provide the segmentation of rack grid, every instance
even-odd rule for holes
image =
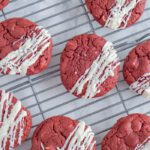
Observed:
[[[59,68],[59,60],[61,52],[62,51],[67,40],[75,35],[83,33],[95,33],[104,37],[108,40],[112,41],[117,50],[122,65],[125,57],[128,53],[137,43],[129,44],[125,43],[129,41],[135,40],[149,33],[150,33],[150,5],[149,0],[147,0],[146,8],[142,17],[135,25],[124,30],[115,31],[105,28],[103,28],[97,23],[93,19],[86,8],[84,0],[16,0],[12,0],[8,6],[4,10],[0,12],[0,20],[2,21],[9,18],[16,17],[25,17],[48,29],[52,35],[54,46],[53,50],[52,61],[47,70],[40,74],[28,77],[20,76],[6,76],[0,75],[0,88],[13,92],[17,98],[21,100],[24,106],[30,110],[33,118],[33,124],[31,132],[28,138],[17,150],[29,150],[31,146],[31,140],[32,134],[38,123],[51,116],[58,115],[65,115],[79,120],[83,120],[92,127],[96,135],[97,145],[97,149],[100,149],[101,143],[104,136],[110,129],[117,119],[128,114],[135,113],[141,113],[150,114],[150,101],[143,98],[130,91],[122,76],[122,70],[121,68],[119,81],[117,85],[110,93],[103,97],[95,100],[90,100],[78,99],[66,91],[61,82]]]

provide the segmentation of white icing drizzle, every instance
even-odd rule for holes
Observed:
[[[93,148],[96,143],[94,139],[94,133],[92,131],[91,127],[87,126],[86,125],[84,122],[80,122],[76,127],[71,133],[67,139],[63,147],[61,148],[57,148],[57,150],[67,150],[65,149],[72,150],[93,150]]]
[[[119,28],[122,23],[123,23],[124,26],[121,28],[125,28],[127,25],[129,18],[130,20],[131,14],[133,10],[136,6],[141,0],[131,0],[131,2],[127,2],[127,0],[116,0],[116,4],[111,10],[110,16],[108,18],[105,24],[105,26],[111,28],[115,30]]]
[[[130,85],[130,89],[134,90],[136,93],[140,94],[149,99],[150,99],[150,73],[147,73],[145,74],[138,79],[137,81]]]
[[[42,150],[45,150],[43,143],[41,143],[41,146]]]
[[[150,150],[150,137],[148,137],[142,144],[138,145],[137,146],[135,149],[136,150]]]
[[[27,112],[23,110],[21,110],[22,106],[20,101],[17,101],[12,107],[12,102],[13,96],[12,94],[8,92],[2,91],[1,95],[0,106],[0,122],[2,122],[2,126],[0,126],[0,150],[5,150],[7,140],[9,139],[10,143],[10,145],[9,149],[13,148],[16,140],[18,140],[18,144],[21,144],[21,140],[24,132],[24,119],[27,115]],[[19,132],[18,134],[17,132],[18,128],[20,125]],[[3,113],[4,107],[5,109],[5,113]],[[17,139],[16,139],[16,135],[19,138]],[[19,116],[17,116],[18,114],[19,112]],[[10,112],[8,111],[11,110]]]
[[[108,42],[107,41],[102,50],[102,52],[93,63],[78,80],[73,87],[70,92],[72,93],[76,92],[78,95],[82,93],[83,90],[86,83],[87,83],[87,87],[86,92],[84,96],[84,98],[91,98],[95,96],[96,94],[100,92],[99,87],[109,76],[114,76],[114,70],[121,64],[119,63],[118,62],[118,58],[116,52],[113,47],[112,43]]]
[[[28,37],[22,46],[20,46],[20,48],[16,50],[11,52],[4,58],[0,61],[0,72],[4,72],[5,74],[10,69],[9,74],[13,75],[15,74],[19,74],[26,75],[28,68],[35,63],[38,59],[43,53],[50,45],[50,39],[51,37],[47,30],[43,29],[41,26],[37,26],[35,29],[32,33],[32,37]],[[39,32],[38,35],[35,31],[37,31]],[[21,40],[23,37],[19,39]],[[14,43],[15,45],[15,42]]]

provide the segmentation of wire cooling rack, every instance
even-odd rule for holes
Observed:
[[[31,146],[31,140],[32,134],[38,123],[51,116],[58,115],[64,115],[76,119],[83,120],[92,127],[96,135],[97,145],[97,149],[100,150],[101,142],[104,136],[115,122],[118,118],[134,112],[150,114],[150,101],[138,96],[133,92],[129,90],[127,85],[123,79],[122,75],[122,71],[120,71],[120,78],[117,86],[110,93],[103,97],[95,100],[85,100],[83,99],[77,100],[77,98],[67,92],[61,83],[59,68],[59,60],[61,52],[62,51],[67,40],[75,35],[83,33],[95,33],[104,37],[113,42],[117,50],[122,65],[125,57],[128,53],[135,45],[135,43],[131,44],[126,43],[137,39],[145,35],[150,32],[150,0],[147,0],[147,4],[143,16],[135,25],[124,30],[115,31],[104,28],[97,24],[86,9],[85,2],[81,0],[12,0],[10,4],[0,13],[0,21],[13,17],[25,17],[43,26],[51,32],[54,44],[52,62],[46,71],[38,75],[29,77],[17,76],[0,76],[0,88],[13,92],[17,98],[21,100],[24,106],[30,110],[33,118],[33,124],[31,132],[28,138],[17,150],[29,150]]]

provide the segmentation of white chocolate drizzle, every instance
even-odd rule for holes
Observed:
[[[93,150],[94,145],[95,147],[96,141],[94,139],[94,133],[92,131],[91,127],[87,126],[86,125],[84,122],[80,122],[76,127],[71,133],[67,139],[63,147],[61,148],[57,148],[57,150],[67,150],[65,149],[72,150]]]
[[[44,145],[42,142],[41,145],[42,150],[45,150]]]
[[[114,77],[114,70],[121,64],[118,62],[118,58],[116,52],[113,47],[112,43],[108,42],[107,41],[102,50],[102,52],[92,64],[78,80],[73,87],[70,92],[73,93],[75,93],[75,91],[78,95],[82,93],[85,85],[87,84],[87,88],[84,96],[82,97],[87,98],[93,98],[97,93],[101,93],[100,92],[99,88],[102,83],[110,76]]]
[[[130,18],[133,10],[136,6],[141,0],[132,0],[129,2],[126,1],[128,0],[116,0],[116,4],[111,10],[110,16],[108,18],[105,24],[105,26],[115,30],[119,28],[121,25],[122,24],[123,24],[123,28],[122,26],[123,30],[127,25],[128,21]]]
[[[7,141],[8,139],[10,142],[9,150],[13,148],[16,140],[18,144],[21,144],[22,138],[24,131],[24,119],[27,115],[27,112],[23,110],[21,110],[22,106],[20,101],[18,101],[14,104],[12,104],[13,95],[12,94],[8,92],[2,91],[1,95],[0,106],[0,122],[3,124],[0,127],[0,150],[5,150]],[[4,110],[5,108],[5,112]],[[19,134],[18,132],[19,130]],[[17,137],[19,138],[16,138]]]
[[[140,94],[149,99],[150,99],[150,73],[147,73],[145,74],[139,78],[137,78],[139,79],[130,85],[130,89],[134,90],[136,93]]]
[[[150,150],[150,137],[148,137],[142,144],[138,145],[137,146],[134,150]]]
[[[8,72],[12,75],[17,74],[26,75],[28,68],[35,63],[38,59],[43,53],[50,45],[50,39],[51,37],[47,30],[44,29],[40,26],[38,26],[34,29],[36,30],[32,32],[32,37],[30,37],[26,38],[26,41],[21,45],[19,49],[16,50],[11,52],[5,57],[0,61],[0,70],[1,74],[2,72],[6,74]],[[19,39],[22,40],[23,37]],[[37,30],[38,34],[36,32]],[[17,40],[16,42],[18,42]],[[15,45],[15,42],[14,43]]]

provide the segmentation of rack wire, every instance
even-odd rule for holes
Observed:
[[[21,100],[24,106],[30,110],[33,118],[33,124],[31,132],[28,138],[17,150],[30,150],[32,134],[38,123],[51,116],[58,115],[65,115],[79,120],[83,120],[92,127],[96,135],[97,145],[97,149],[100,149],[101,143],[104,136],[110,129],[113,124],[121,117],[131,113],[141,113],[150,114],[150,101],[143,98],[130,91],[122,76],[122,70],[121,68],[119,81],[116,87],[110,93],[103,97],[95,100],[90,100],[78,99],[66,91],[61,82],[59,68],[59,59],[62,51],[67,40],[75,35],[83,33],[95,33],[104,37],[113,42],[117,50],[122,65],[125,57],[128,53],[137,43],[126,44],[130,41],[135,40],[150,32],[150,4],[147,0],[147,4],[143,16],[135,25],[124,30],[113,31],[109,29],[103,28],[97,23],[93,19],[86,8],[84,0],[16,0],[12,0],[10,4],[0,13],[0,21],[13,17],[25,17],[32,20],[48,29],[52,34],[54,44],[52,61],[47,70],[38,75],[28,77],[18,76],[0,76],[0,88],[13,92],[17,98]]]

